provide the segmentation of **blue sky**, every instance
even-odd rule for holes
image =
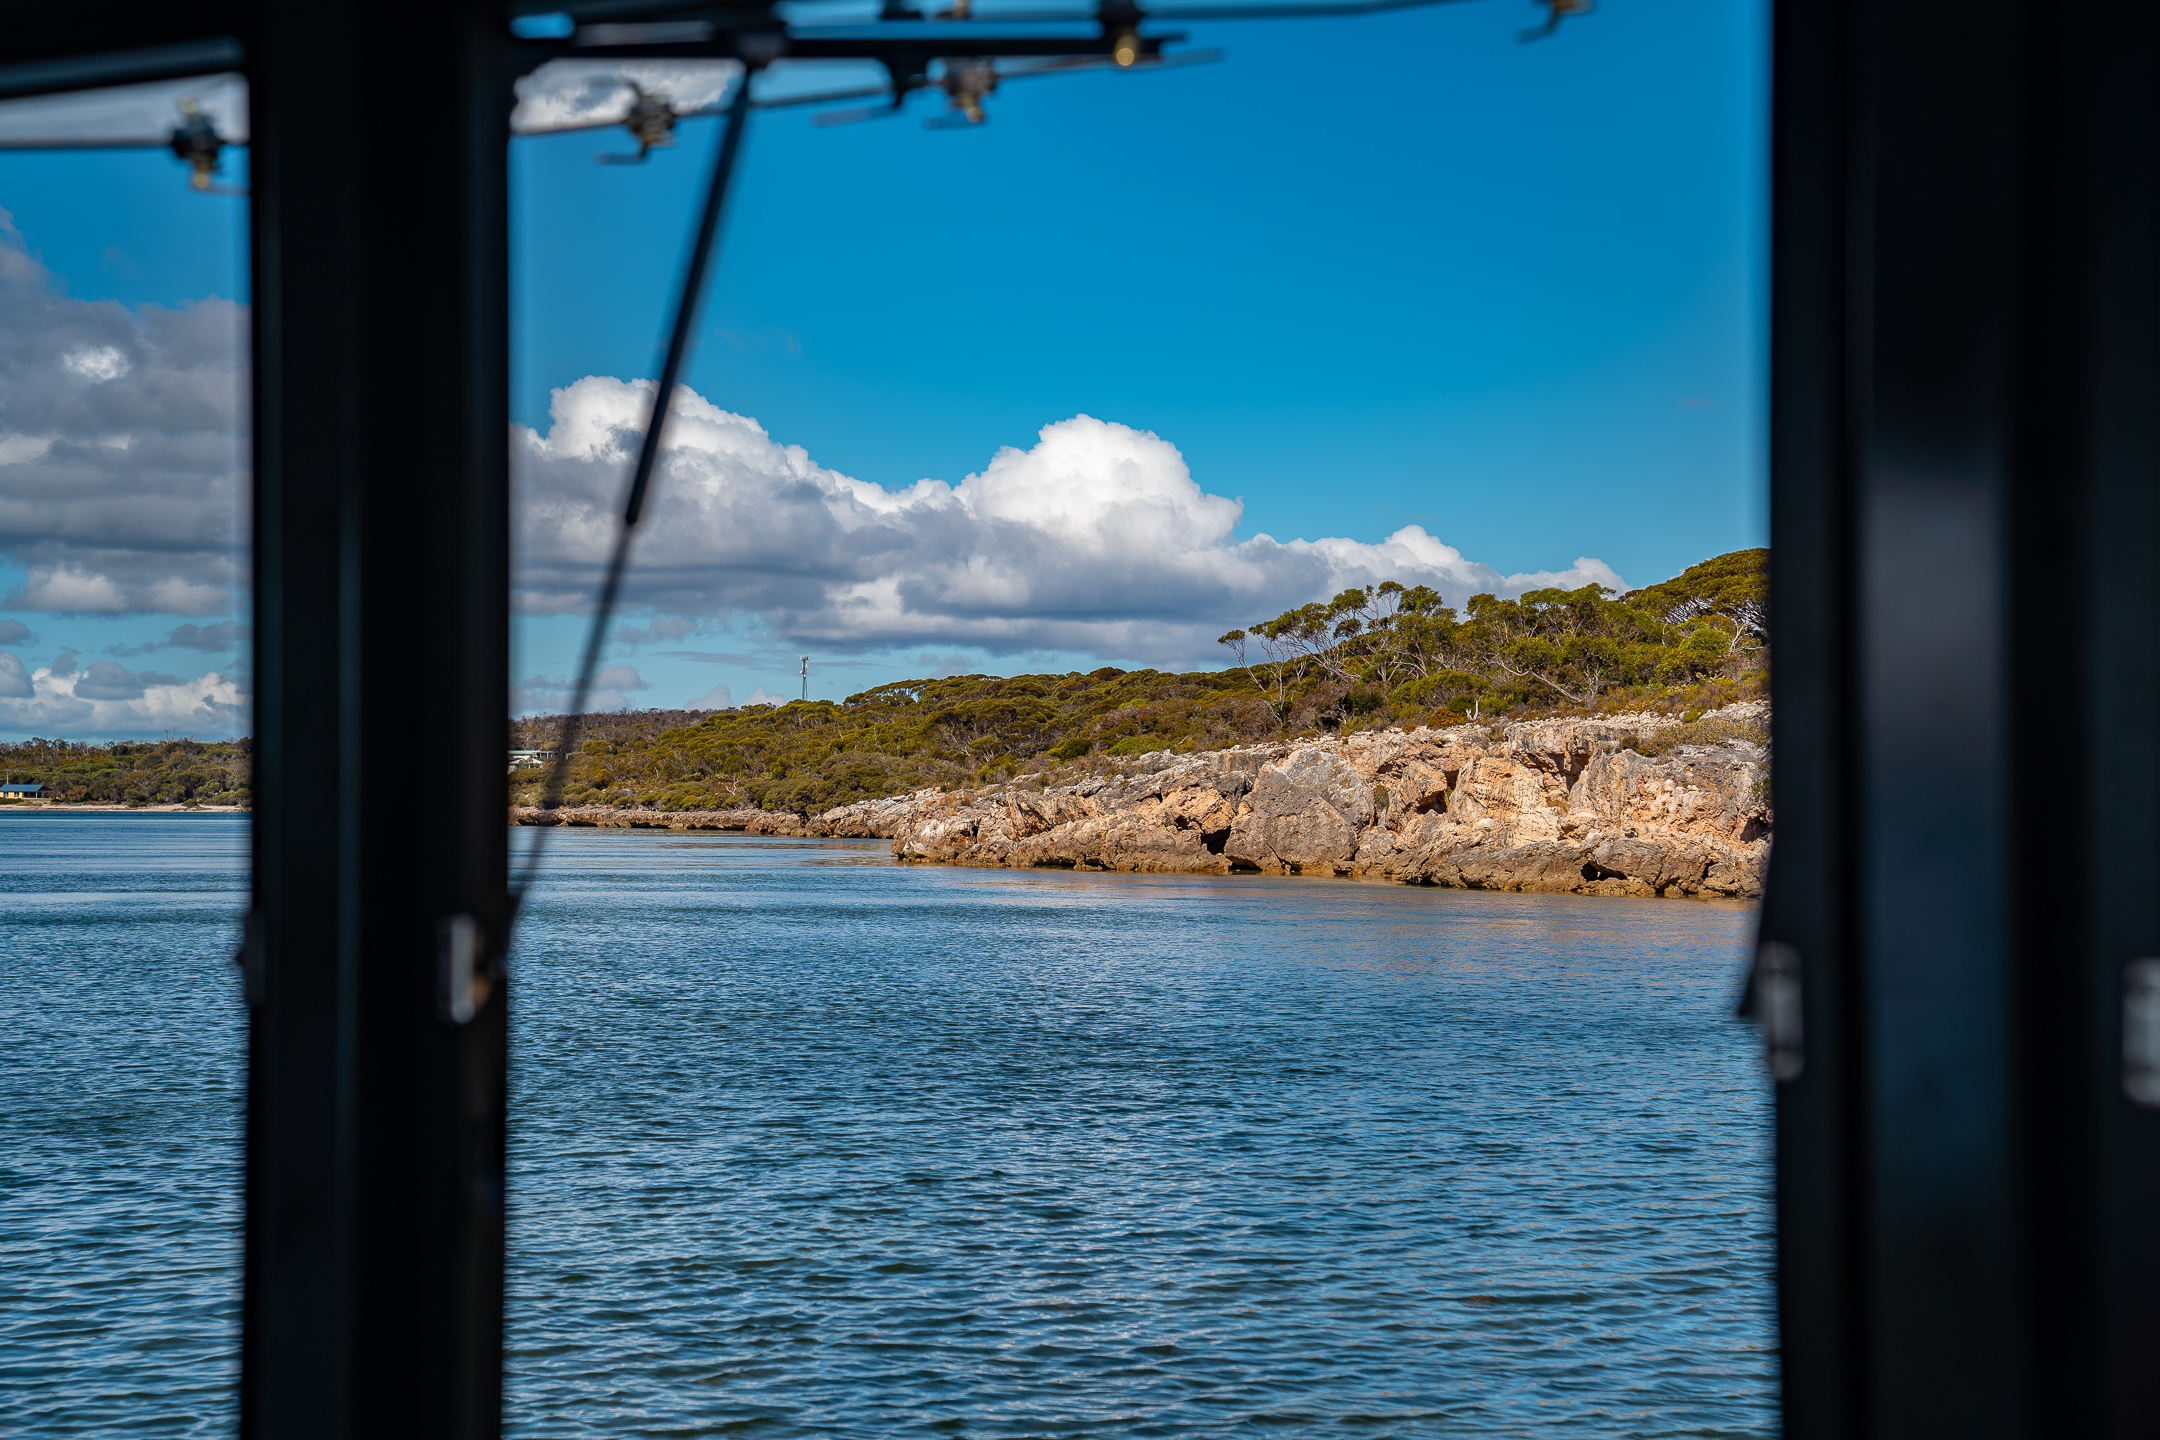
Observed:
[[[1184,24],[1192,46],[1224,46],[1227,61],[1152,74],[1099,73],[1010,84],[990,99],[991,125],[928,133],[911,118],[818,130],[801,111],[761,114],[752,133],[688,385],[805,456],[834,505],[891,507],[849,480],[897,494],[925,477],[957,485],[1012,446],[1004,494],[1074,483],[1038,433],[1082,415],[1160,438],[1137,452],[1146,499],[1191,533],[1171,554],[1138,553],[1117,584],[1182,566],[1190,581],[1092,629],[1061,623],[1055,604],[1109,614],[1084,575],[1013,603],[1031,622],[991,624],[949,579],[1006,541],[994,526],[902,588],[896,614],[944,606],[936,623],[846,627],[835,587],[866,585],[861,556],[824,559],[800,529],[728,532],[710,543],[732,565],[792,574],[819,592],[654,581],[614,653],[623,704],[675,706],[713,693],[794,692],[794,654],[811,649],[815,693],[835,695],[931,669],[1016,670],[1103,662],[1200,663],[1225,605],[1306,599],[1267,586],[1332,583],[1384,563],[1382,543],[1411,524],[1485,574],[1569,573],[1587,556],[1638,585],[1725,550],[1763,542],[1764,8],[1753,0],[1610,0],[1536,45],[1515,41],[1535,13],[1513,0],[1462,3],[1353,20]],[[592,164],[622,137],[576,135],[515,142],[514,420],[546,435],[552,393],[586,378],[649,376],[714,121],[641,167]],[[28,250],[72,298],[172,307],[213,295],[245,300],[243,201],[188,194],[169,156],[0,154],[0,198]],[[149,645],[209,613],[98,615],[6,609],[37,638],[12,647],[27,668]],[[519,679],[564,677],[583,621],[576,613],[524,613],[518,624]],[[748,485],[722,424],[712,466],[683,472],[684,496]],[[554,452],[556,486],[611,490],[608,455]],[[1119,431],[1054,434],[1081,471],[1128,444]],[[1208,589],[1193,577],[1233,552],[1263,569]],[[1251,560],[1259,535],[1344,546]],[[25,598],[21,544],[0,561],[0,588]],[[791,462],[777,452],[748,463],[768,486]],[[146,662],[169,675],[200,653],[184,646]],[[1001,523],[1050,534],[1008,498]],[[931,505],[987,514],[966,488]],[[654,555],[689,577],[698,554]],[[1232,523],[1206,496],[1242,500]]]

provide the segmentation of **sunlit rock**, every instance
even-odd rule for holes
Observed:
[[[586,809],[515,813],[521,823],[739,830],[754,834],[884,838],[902,860],[984,866],[1185,873],[1245,871],[1353,877],[1474,889],[1620,895],[1757,897],[1770,845],[1769,752],[1747,738],[1704,744],[1659,744],[1680,720],[1652,714],[1355,734],[1192,754],[1161,752],[1124,759],[1119,770],[1044,789],[1009,783],[961,793],[930,790],[838,807],[815,817],[752,810],[700,812]],[[1702,716],[1715,734],[1759,730],[1769,715],[1758,701]]]

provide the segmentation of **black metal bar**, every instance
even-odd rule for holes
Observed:
[[[2035,114],[2020,142],[2027,153],[2020,322],[2024,391],[2016,418],[2010,519],[2011,717],[2027,782],[2007,787],[2017,844],[2019,1126],[2027,1155],[2022,1214],[2038,1431],[2113,1436],[2160,1437],[2160,1111],[2126,1094],[2123,1003],[2128,963],[2160,952],[2160,753],[2153,734],[2160,711],[2160,85],[2160,11],[2119,0],[2074,13],[2034,6],[2016,43]],[[2052,742],[2074,759],[2062,786],[2033,785],[2030,758]],[[2050,884],[2068,848],[2076,859],[2064,885]]]
[[[1848,6],[1777,6],[1773,49],[1771,359],[1772,574],[1776,829],[1761,923],[1764,940],[1792,946],[1800,964],[1805,1066],[1779,1087],[1776,1123],[1779,1305],[1784,1429],[1795,1440],[1865,1434],[1858,1426],[1862,1329],[1855,1293],[1863,1228],[1857,1222],[1860,1052],[1847,1042],[1858,1026],[1845,956],[1854,949],[1845,897],[1853,890],[1848,778],[1852,749],[1848,553],[1850,549],[1846,266],[1848,173],[1845,71]]]
[[[1778,1179],[1786,1435],[1793,1437],[2160,1435],[2159,1116],[2123,1093],[2124,967],[2160,949],[2160,768],[2152,733],[2160,698],[2160,279],[2159,23],[2150,5],[1987,0],[1951,15],[1920,0],[1840,0],[1777,9],[1773,309],[1773,515],[1779,831],[1763,937],[1799,953],[1805,999],[1805,1070],[1779,1086]]]
[[[645,434],[624,507],[623,524],[626,530],[638,524],[664,433],[674,393],[690,345],[725,202],[752,106],[748,104],[747,75],[728,120],[714,163],[699,228],[691,246],[663,368],[655,391],[653,412]]]
[[[624,579],[636,526],[640,521],[680,375],[689,350],[730,185],[753,106],[749,101],[749,78],[746,74],[727,113],[725,127],[715,158],[697,228],[689,248],[664,361],[638,458],[626,490],[618,534],[595,606],[571,701],[540,808],[549,812],[558,808],[575,757],[586,706]],[[549,826],[542,824],[532,842],[513,905],[520,903],[538,874]]]
[[[1088,24],[1107,18],[1120,23],[1136,23],[1151,19],[1210,20],[1351,17],[1452,3],[1456,0],[1296,0],[1284,5],[1247,4],[1241,5],[1139,6],[1128,0],[1112,0],[1101,6],[1037,11],[992,11],[979,16],[881,16],[878,23],[889,25],[925,24],[947,29],[1004,25],[1059,23]],[[515,15],[569,13],[582,22],[618,23],[704,21],[718,29],[750,27],[772,19],[771,7],[655,4],[648,0],[561,5],[554,0],[515,0],[508,9]],[[806,23],[792,27],[798,33],[829,29],[868,29],[870,23]]]
[[[176,78],[234,69],[242,63],[244,49],[237,38],[218,38],[142,48],[116,53],[64,54],[48,59],[0,65],[0,98],[14,98]],[[21,54],[14,44],[9,44],[6,54]]]
[[[1098,35],[1062,37],[977,35],[961,32],[940,35],[789,38],[770,31],[779,51],[777,59],[882,59],[886,57],[924,62],[942,58],[1050,57],[1073,55],[1110,55],[1115,48],[1115,39]],[[526,45],[524,64],[533,66],[550,59],[732,59],[739,54],[735,37],[727,36],[710,42],[576,47]],[[1158,54],[1162,44],[1183,41],[1183,32],[1140,37],[1142,54]]]
[[[456,916],[494,937],[507,925],[503,701],[507,692],[507,170],[510,52],[499,9],[469,1],[430,12],[424,45],[355,0],[267,7],[249,39],[253,151],[258,696],[242,1428],[250,1437],[489,1436],[499,1431],[507,989],[499,983],[467,1024],[443,1017],[439,935]]]
[[[245,0],[209,0],[181,7],[159,0],[105,0],[99,4],[59,5],[36,0],[0,0],[0,98],[52,93],[229,70],[241,62],[244,36],[255,19],[256,5]]]

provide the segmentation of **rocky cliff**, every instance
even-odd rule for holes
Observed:
[[[563,811],[561,823],[739,829],[755,833],[889,838],[902,860],[993,866],[1205,873],[1238,871],[1358,877],[1464,888],[1637,895],[1758,896],[1770,837],[1766,749],[1746,738],[1674,744],[1685,736],[1761,729],[1766,706],[1729,705],[1675,735],[1676,718],[1650,714],[1377,732],[1185,755],[1165,752],[1131,758],[1116,772],[1042,790],[1018,784],[954,793],[926,791],[800,817],[760,812]]]

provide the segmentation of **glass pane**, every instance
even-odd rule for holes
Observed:
[[[235,76],[216,76],[0,105],[0,763],[0,1028],[0,1343],[8,1421],[31,1434],[231,1434],[236,1418],[244,1021],[231,963],[247,892],[250,709],[247,517],[248,265],[245,150],[222,149],[201,192],[167,144],[188,99],[226,141],[246,138],[246,90]],[[135,150],[22,150],[18,141],[127,141]]]
[[[1037,70],[1047,57],[931,58],[914,88],[789,109],[769,102],[888,80],[765,71],[703,316],[555,816],[540,763],[511,770],[523,820],[563,821],[519,934],[508,1400],[515,1434],[601,1436],[637,1415],[693,1430],[1129,1435],[1775,1433],[1767,1098],[1753,1034],[1729,1019],[1768,846],[1761,578],[1763,7],[1467,6],[1301,22],[1179,17],[1181,66]],[[637,165],[596,164],[590,138],[533,136],[514,151],[517,761],[556,752],[653,393],[670,308],[721,125],[705,118]],[[861,23],[874,5],[795,12]]]

